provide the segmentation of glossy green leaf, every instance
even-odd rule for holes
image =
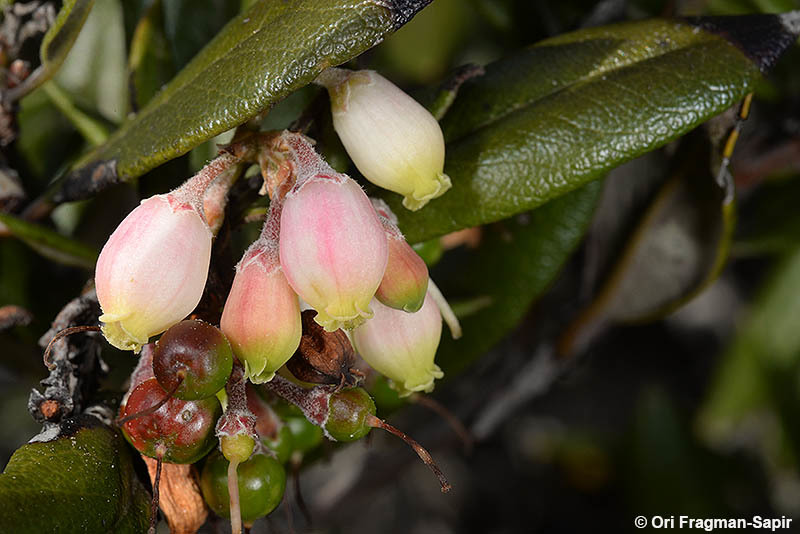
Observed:
[[[63,63],[77,38],[90,11],[94,4],[94,0],[65,0],[54,22],[45,35],[40,48],[40,54],[41,64],[34,73],[15,89],[11,91],[8,98],[15,100],[28,93],[52,77]]]
[[[0,213],[0,225],[4,226],[13,234],[43,256],[62,264],[81,267],[92,270],[98,255],[97,251],[88,246],[40,225],[29,222],[9,214]]]
[[[446,373],[456,373],[497,343],[522,317],[558,274],[588,228],[600,191],[600,183],[594,183],[537,209],[519,218],[505,221],[500,227],[486,227],[480,247],[449,277],[439,282],[446,296],[482,300],[485,305],[462,319],[463,337],[454,341],[445,330],[436,360]]]
[[[69,429],[65,434],[51,441],[26,444],[14,453],[0,478],[0,532],[17,534],[40,533],[56,534],[80,532],[126,534],[139,534],[146,531],[149,520],[149,495],[135,475],[130,450],[121,436],[109,428],[98,424]]]
[[[324,67],[342,63],[373,46],[404,23],[430,0],[392,0],[385,2],[366,0],[300,0],[289,3],[262,0],[234,19],[134,118],[121,127],[106,144],[85,157],[64,183],[58,200],[84,197],[114,182],[133,178],[260,113],[293,91],[311,82]]]
[[[747,93],[760,77],[758,65],[730,42],[686,22],[657,19],[582,30],[552,38],[486,67],[486,75],[466,82],[442,124],[448,144],[445,171],[452,178],[453,188],[418,212],[407,212],[394,195],[387,195],[410,241],[420,241],[455,230],[502,219],[542,204],[599,177],[620,164],[680,136],[734,104]]]

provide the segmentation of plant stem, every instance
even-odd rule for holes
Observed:
[[[231,529],[232,534],[241,534],[242,528],[238,483],[238,475],[237,471],[239,463],[238,461],[230,461],[228,468],[228,484],[230,509]]]

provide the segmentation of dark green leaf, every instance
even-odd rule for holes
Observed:
[[[540,205],[606,173],[609,169],[676,138],[732,105],[749,92],[760,77],[758,66],[745,54],[723,38],[681,21],[651,20],[577,31],[550,39],[486,67],[486,75],[467,82],[442,123],[448,144],[445,170],[454,182],[451,190],[414,214],[399,207],[399,198],[388,196],[410,241],[420,241],[458,229],[499,220]]]
[[[346,61],[373,46],[404,23],[429,0],[396,0],[378,3],[371,0],[300,0],[289,3],[261,0],[246,12],[235,18],[135,117],[114,134],[107,144],[85,157],[63,185],[59,200],[85,197],[115,181],[133,178],[189,150],[200,143],[245,121],[314,79],[322,69]]]
[[[90,247],[40,225],[28,222],[9,214],[0,213],[0,224],[6,227],[13,234],[39,253],[48,258],[59,263],[86,268],[93,269],[98,255],[97,251]]]
[[[537,209],[519,220],[508,220],[500,228],[486,227],[481,245],[459,269],[451,280],[442,280],[442,286],[448,296],[461,289],[462,296],[472,299],[480,299],[488,305],[462,319],[463,337],[455,341],[445,332],[435,361],[448,373],[457,372],[494,345],[512,328],[516,325],[535,299],[544,291],[559,272],[587,229],[601,189],[599,183],[594,183]]]
[[[149,518],[149,496],[134,474],[130,450],[121,436],[107,427],[95,424],[69,429],[53,441],[28,443],[14,453],[0,478],[0,532],[17,534],[36,533],[90,533],[139,534],[146,531]]]

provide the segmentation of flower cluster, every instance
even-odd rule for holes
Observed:
[[[314,320],[328,332],[344,329],[356,350],[371,367],[390,378],[401,394],[430,390],[443,373],[433,362],[441,332],[440,300],[430,294],[428,268],[403,237],[393,213],[383,201],[369,199],[360,185],[346,175],[335,171],[316,153],[311,140],[299,134],[287,132],[264,135],[258,158],[272,202],[260,237],[243,254],[221,314],[220,327],[250,382],[269,382],[298,349],[303,332],[301,308],[315,309]],[[153,337],[185,318],[198,305],[206,285],[214,233],[219,229],[236,158],[226,153],[174,192],[146,199],[120,224],[101,252],[96,271],[97,294],[103,311],[102,330],[111,345],[136,352]],[[332,68],[317,80],[328,88],[333,104],[334,125],[355,164],[368,180],[405,196],[404,205],[415,210],[446,191],[451,181],[443,174],[444,144],[438,124],[429,113],[385,79],[370,71],[352,72]]]

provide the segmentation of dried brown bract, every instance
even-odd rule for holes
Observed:
[[[362,373],[355,368],[355,352],[346,334],[341,329],[333,332],[328,332],[321,326],[314,321],[315,311],[307,310],[302,313],[303,332],[298,350],[286,364],[289,371],[297,378],[308,383],[336,385],[340,387],[352,387],[358,384],[363,377]]]

